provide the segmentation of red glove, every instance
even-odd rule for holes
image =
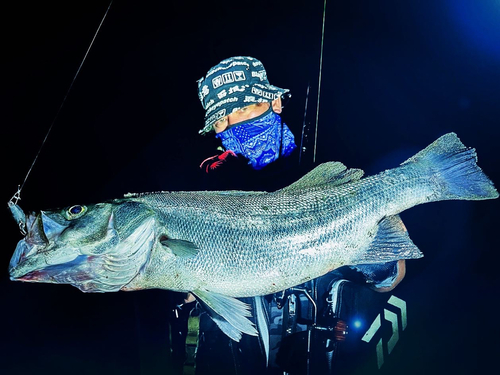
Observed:
[[[219,155],[215,155],[206,159],[200,164],[200,168],[205,169],[206,173],[207,173],[211,170],[215,169],[224,163],[227,159],[229,155],[234,156],[232,157],[237,157],[237,156],[233,151],[229,150],[226,151]]]

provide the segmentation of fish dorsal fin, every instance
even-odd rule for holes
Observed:
[[[340,162],[327,162],[319,165],[295,182],[279,191],[287,191],[298,190],[306,188],[321,186],[327,184],[334,186],[338,186],[361,179],[364,173],[361,169],[348,169],[345,165]]]
[[[174,255],[182,257],[193,257],[198,254],[199,248],[193,243],[189,241],[177,239],[173,239],[165,237],[165,238],[160,239],[160,243],[164,246],[169,248]]]
[[[379,224],[376,235],[362,259],[359,259],[359,263],[383,263],[396,260],[405,259],[416,259],[424,256],[412,241],[409,236],[406,228],[399,215],[394,215],[383,218]]]
[[[224,333],[233,340],[239,342],[243,333],[254,336],[259,335],[253,324],[248,318],[251,314],[249,305],[235,298],[212,292],[204,290],[197,290],[191,292],[206,311],[211,318]]]

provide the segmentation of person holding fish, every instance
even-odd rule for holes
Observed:
[[[275,190],[287,185],[304,174],[294,158],[296,147],[294,135],[281,118],[284,97],[290,91],[270,84],[262,62],[252,57],[236,56],[224,60],[209,70],[206,75],[198,81],[198,96],[206,112],[204,127],[198,132],[203,135],[213,133],[222,144],[217,155],[205,159],[199,166],[205,175],[205,189],[210,190]],[[324,336],[313,336],[317,342],[312,344],[311,348],[320,352],[320,359],[303,350],[290,349],[295,340],[301,340],[311,324],[317,325],[331,304],[325,303],[335,281],[347,278],[356,279],[362,284],[368,283],[379,291],[390,291],[404,278],[406,263],[402,260],[388,263],[382,268],[375,266],[358,267],[355,272],[347,267],[328,274],[298,287],[268,297],[240,298],[251,306],[256,316],[252,321],[258,328],[260,336],[243,335],[239,342],[230,340],[205,313],[192,319],[199,319],[199,335],[196,359],[196,374],[225,373],[252,374],[258,371],[270,373],[307,373],[305,366],[308,358],[314,358],[323,365],[322,371],[328,366],[325,353],[333,350],[325,347]],[[323,319],[323,325],[329,325],[335,333],[331,335],[340,341],[344,339],[347,329],[344,322],[330,318],[327,322]],[[309,311],[306,322],[298,322],[292,305],[301,304],[307,305],[312,298],[316,312]],[[190,294],[184,302],[194,302],[194,297]],[[300,357],[299,362],[290,359],[294,356]],[[184,310],[179,316],[188,318]]]
[[[279,187],[271,187],[265,173],[293,154],[294,144],[293,136],[281,121],[277,99],[286,91],[269,84],[262,63],[250,57],[237,57],[225,60],[210,70],[210,76],[199,81],[200,97],[209,114],[204,127],[221,119],[219,135],[228,154],[241,155],[249,169],[218,182],[225,185],[239,180],[243,172],[261,184],[259,190],[197,191],[129,193],[121,198],[95,204],[72,206],[24,214],[15,196],[8,204],[23,236],[18,243],[9,263],[10,279],[16,281],[72,285],[84,292],[95,293],[160,289],[184,293],[182,304],[195,299],[205,313],[200,318],[196,364],[196,374],[252,374],[256,373],[319,374],[338,373],[337,363],[365,363],[356,346],[360,346],[373,325],[380,323],[380,294],[365,286],[384,291],[391,290],[404,274],[404,259],[419,259],[423,254],[410,238],[399,214],[417,205],[446,200],[495,200],[499,195],[492,182],[477,164],[477,151],[464,145],[455,133],[445,134],[398,166],[364,178],[362,170],[331,161],[320,164],[288,186],[278,170],[270,176]],[[389,297],[382,300],[400,308],[402,316],[405,301]],[[352,316],[363,315],[367,328],[355,331],[357,325]],[[217,170],[228,165],[223,158],[216,158]],[[375,349],[381,339],[365,341]],[[376,367],[379,352],[371,351]],[[344,360],[338,349],[349,357],[357,360]]]

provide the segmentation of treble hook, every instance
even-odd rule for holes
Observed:
[[[27,233],[26,228],[26,216],[22,209],[18,206],[17,202],[21,199],[20,195],[21,189],[18,184],[18,189],[11,199],[8,201],[8,206],[12,214],[14,219],[18,225],[21,233],[25,237]]]

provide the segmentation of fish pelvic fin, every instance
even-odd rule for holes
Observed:
[[[386,217],[380,221],[375,237],[370,245],[369,250],[364,253],[363,257],[359,259],[358,264],[384,263],[396,260],[405,259],[415,259],[423,257],[422,253],[413,242],[410,238],[407,230],[399,215],[394,215]]]
[[[233,340],[239,342],[243,333],[254,336],[258,336],[258,333],[253,324],[248,318],[251,314],[249,305],[235,298],[212,292],[204,290],[197,290],[191,292],[202,306],[210,317],[225,334]]]
[[[492,182],[483,172],[481,168],[477,165],[477,157],[475,149],[466,147],[459,139],[455,133],[448,133],[439,138],[429,146],[401,164],[416,163],[430,169],[431,178],[435,179],[440,187],[436,200],[446,200],[450,199],[463,200],[481,200],[498,198],[499,195]]]

